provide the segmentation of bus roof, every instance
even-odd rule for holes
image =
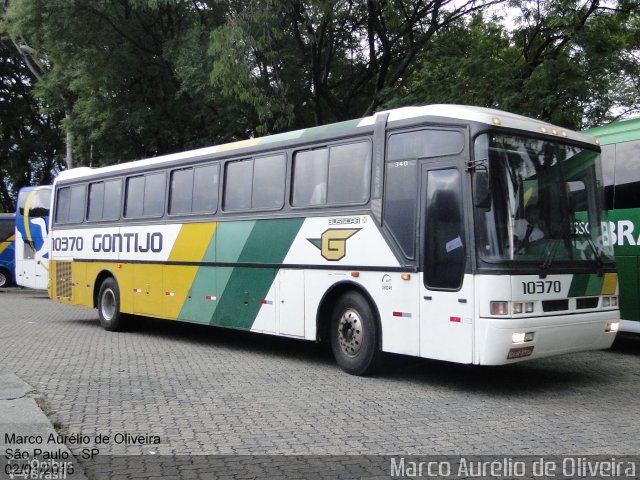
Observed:
[[[597,137],[602,145],[623,142],[640,139],[640,117],[638,118],[612,122],[612,123],[587,130],[584,133]]]
[[[61,172],[56,180],[69,180],[95,174],[123,173],[147,166],[156,166],[174,161],[204,158],[213,155],[271,143],[309,139],[329,134],[333,132],[348,132],[356,135],[358,128],[372,128],[378,115],[389,114],[387,124],[425,117],[429,118],[440,117],[448,119],[469,121],[533,132],[547,134],[551,137],[566,138],[595,145],[595,139],[587,135],[523,116],[498,110],[479,107],[447,104],[438,105],[412,106],[378,112],[371,116],[353,120],[250,139],[204,148],[96,168],[81,167]]]

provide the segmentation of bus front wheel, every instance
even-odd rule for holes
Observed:
[[[379,343],[379,333],[375,316],[370,303],[360,294],[356,292],[349,292],[339,299],[334,309],[331,324],[331,345],[334,357],[340,368],[351,375],[369,375],[375,372],[380,354],[378,347]]]
[[[110,277],[104,280],[100,288],[98,299],[98,311],[101,326],[108,331],[117,331],[122,329],[123,323],[123,315],[120,310],[120,294],[118,285],[114,278]]]

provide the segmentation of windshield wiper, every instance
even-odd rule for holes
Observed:
[[[604,263],[595,243],[589,234],[584,230],[580,231],[579,229],[576,229],[575,238],[581,238],[581,237],[586,239],[589,246],[592,251],[596,264],[598,268],[598,276],[603,276],[603,269]]]
[[[547,274],[547,271],[552,262],[556,252],[560,243],[560,240],[555,240],[547,251],[543,260],[543,262],[540,266],[540,275],[539,273],[540,278],[545,278]]]

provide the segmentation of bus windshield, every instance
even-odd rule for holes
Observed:
[[[613,262],[613,251],[609,239],[606,214],[603,208],[603,194],[599,168],[599,152],[560,142],[506,134],[491,133],[478,136],[475,145],[475,169],[486,169],[489,175],[489,198],[477,210],[478,228],[476,229],[479,258],[487,263],[512,262],[536,264],[544,270],[553,264],[584,262],[601,264]]]

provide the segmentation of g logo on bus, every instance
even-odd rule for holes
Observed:
[[[330,261],[338,261],[346,256],[346,240],[354,235],[362,229],[329,229],[324,232],[319,239],[306,239],[317,248],[320,249],[322,257]]]

